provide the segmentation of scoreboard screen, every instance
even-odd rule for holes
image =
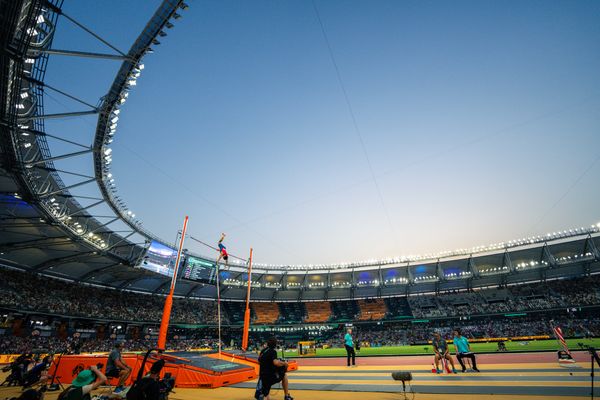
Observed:
[[[167,276],[172,276],[176,259],[177,252],[176,250],[156,241],[152,241],[145,255],[138,266],[151,271]]]
[[[214,263],[198,258],[192,256],[188,256],[186,260],[181,277],[181,278],[193,281],[211,284],[216,284],[216,268]]]

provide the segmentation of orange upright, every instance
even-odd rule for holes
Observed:
[[[244,318],[244,325],[242,343],[242,350],[246,351],[248,347],[248,341],[250,322],[250,302],[251,286],[252,260],[253,254],[253,250],[251,247],[250,252],[248,271],[248,284],[246,302],[246,308]]]
[[[183,228],[181,234],[178,251],[174,268],[173,276],[171,282],[169,293],[165,301],[158,339],[158,348],[164,350],[166,346],[166,341],[172,305],[175,285],[182,252],[187,229],[188,219],[187,215],[184,220]]]

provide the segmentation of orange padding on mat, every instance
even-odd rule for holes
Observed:
[[[215,388],[239,383],[255,379],[258,375],[252,367],[238,369],[234,371],[226,371],[218,372],[207,370],[185,363],[186,359],[170,356],[165,356],[165,366],[161,373],[171,373],[176,382],[176,387],[185,388]],[[58,363],[57,378],[64,384],[70,384],[81,370],[100,363],[106,365],[108,355],[66,355],[59,361],[57,356],[50,371],[53,375]],[[122,355],[123,361],[134,369],[125,384],[131,385],[141,367],[144,356],[127,353]],[[156,358],[149,359],[144,368],[144,375],[148,372],[151,366],[155,362]],[[109,384],[117,384],[116,378],[109,378]],[[184,363],[174,363],[175,359]]]

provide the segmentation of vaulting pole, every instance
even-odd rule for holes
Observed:
[[[188,216],[186,216],[184,220],[183,229],[182,229],[180,241],[172,278],[169,293],[165,300],[162,318],[159,332],[158,343],[158,349],[164,350],[166,347],[166,340],[172,306],[174,290],[177,277],[178,270],[180,263],[183,246],[186,235],[188,220]]]
[[[248,347],[248,342],[250,322],[250,305],[251,283],[252,263],[253,251],[252,247],[250,250],[250,254],[248,262],[248,282],[246,302],[246,308],[244,318],[244,325],[242,343],[242,350],[246,351]]]

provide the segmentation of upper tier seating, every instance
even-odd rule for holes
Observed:
[[[254,312],[255,316],[253,323],[256,324],[274,324],[278,321],[279,317],[279,308],[277,303],[265,302],[261,302],[259,303],[252,303],[252,308]]]
[[[411,312],[407,297],[394,297],[392,298],[386,298],[385,300],[387,307],[388,313],[387,318],[392,319],[400,319],[413,316]]]
[[[305,304],[307,315],[304,322],[309,323],[315,323],[324,322],[328,321],[331,317],[331,306],[329,302],[323,301],[318,302],[309,302]]]
[[[359,314],[360,310],[356,301],[349,300],[345,301],[335,301],[331,302],[332,310],[332,316],[331,320],[338,322],[347,322],[354,321]]]
[[[386,305],[383,299],[368,299],[364,300],[359,300],[358,303],[360,310],[359,320],[362,321],[380,320],[384,318],[387,314],[387,310]]]
[[[304,321],[306,314],[304,303],[300,302],[285,302],[283,303],[279,303],[279,311],[280,315],[279,320],[280,323],[301,323]]]

